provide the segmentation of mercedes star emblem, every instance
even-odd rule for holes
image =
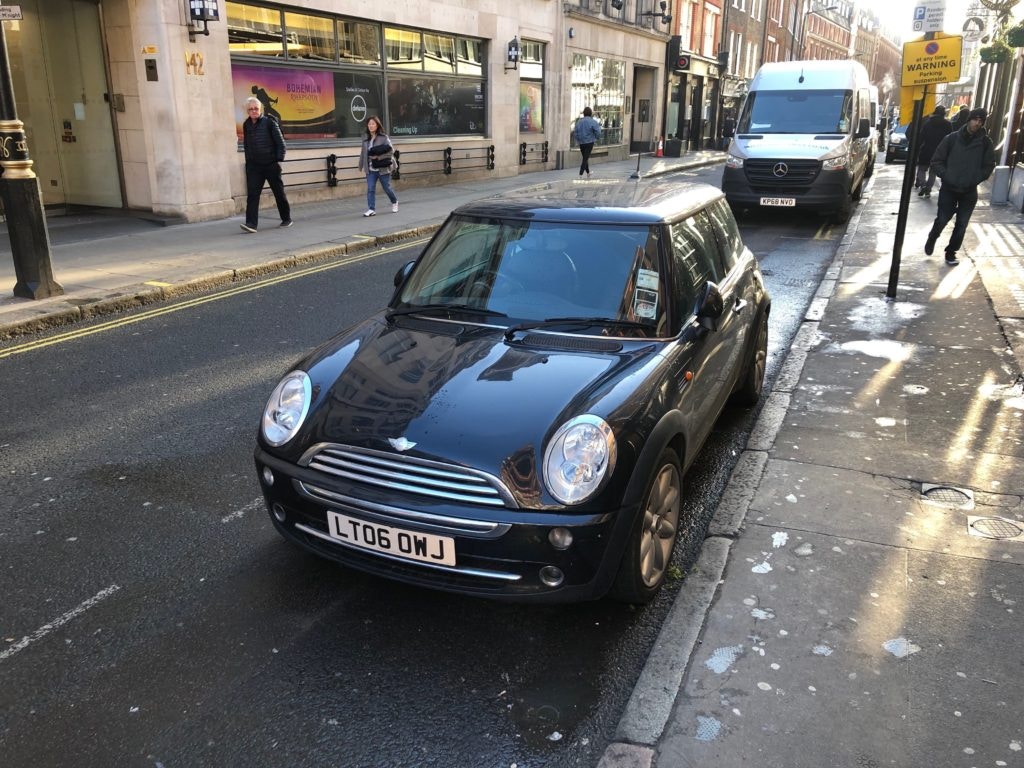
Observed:
[[[787,164],[783,162],[779,162],[774,165],[773,170],[773,175],[780,178],[786,176],[788,172],[788,168]]]

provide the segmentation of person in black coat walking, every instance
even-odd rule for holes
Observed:
[[[954,131],[941,140],[932,158],[932,166],[942,183],[939,193],[936,218],[927,237],[924,250],[927,255],[932,255],[937,240],[945,226],[955,214],[956,218],[955,225],[945,250],[945,264],[952,266],[959,264],[956,254],[962,244],[967,226],[977,201],[977,186],[988,178],[994,171],[996,160],[992,143],[984,128],[987,112],[982,108],[976,108],[970,111],[966,126],[958,131]]]
[[[916,179],[916,184],[919,188],[919,196],[929,197],[936,178],[935,171],[931,166],[931,160],[940,141],[953,130],[950,122],[945,119],[945,108],[940,105],[935,108],[933,113],[922,125],[919,138],[920,148],[917,162]]]
[[[243,123],[243,138],[247,191],[245,223],[240,226],[242,230],[249,233],[257,232],[260,200],[264,184],[269,184],[274,196],[281,219],[280,227],[290,227],[292,223],[289,203],[285,194],[280,163],[284,160],[286,148],[281,130],[276,120],[263,114],[263,105],[257,97],[250,97],[245,101],[248,117]]]

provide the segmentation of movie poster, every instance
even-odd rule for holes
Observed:
[[[247,98],[254,96],[262,103],[265,114],[277,120],[286,139],[308,139],[334,137],[334,111],[335,107],[334,72],[232,64],[233,89],[235,100],[236,130],[240,142],[242,138],[242,122],[246,119],[244,103]]]
[[[390,136],[419,136],[473,134],[483,135],[485,131],[485,101],[482,82],[477,80],[445,80],[401,75],[388,77],[388,100],[391,121]]]
[[[543,133],[542,83],[538,82],[520,81],[520,104],[519,108],[521,132],[528,132]]]
[[[265,113],[279,121],[285,140],[344,138],[360,139],[364,136],[366,118],[373,115],[383,118],[383,87],[382,76],[367,73],[273,67],[233,63],[232,71],[237,137],[242,141],[242,121],[246,118],[244,101],[253,95],[262,103]]]

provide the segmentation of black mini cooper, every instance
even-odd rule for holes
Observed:
[[[462,206],[452,213],[417,260],[398,271],[394,296],[385,309],[327,342],[288,372],[273,391],[263,416],[254,460],[272,520],[282,536],[319,555],[373,574],[429,587],[496,598],[566,601],[612,596],[632,602],[648,602],[662,584],[680,528],[682,477],[729,399],[747,406],[759,400],[765,370],[770,299],[754,256],[746,249],[721,191],[705,184],[563,182],[543,184]]]

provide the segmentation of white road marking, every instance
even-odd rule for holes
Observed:
[[[114,584],[102,590],[73,609],[39,628],[32,635],[24,637],[16,643],[0,653],[0,661],[3,661],[19,652],[33,643],[41,639],[83,613],[120,589],[118,585]]]
[[[259,497],[243,507],[223,517],[221,522],[226,524],[242,517],[248,512],[259,508],[263,503],[263,497]]]

